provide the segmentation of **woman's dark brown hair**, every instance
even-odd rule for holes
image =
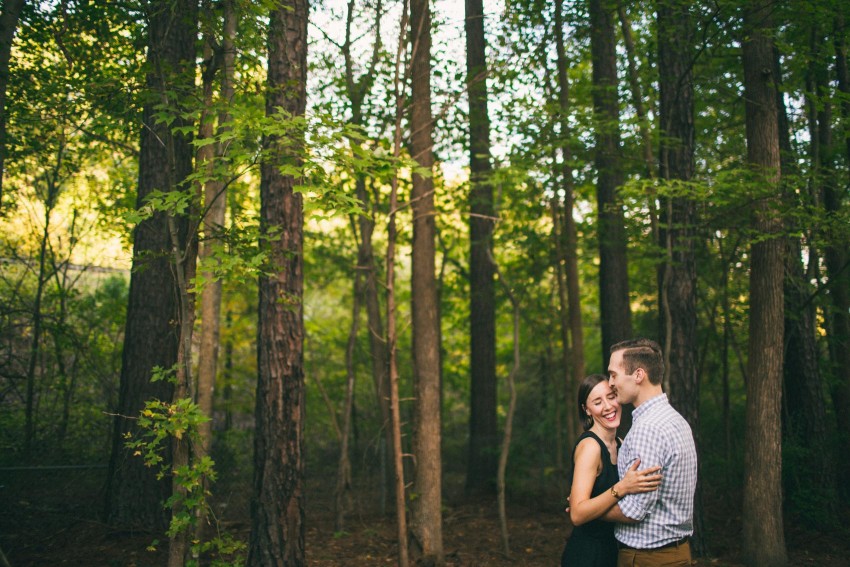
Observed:
[[[579,386],[578,391],[578,415],[580,416],[583,429],[585,431],[589,430],[593,424],[593,418],[586,413],[585,409],[585,405],[588,397],[591,392],[599,383],[608,381],[608,377],[602,374],[592,374],[584,378]]]

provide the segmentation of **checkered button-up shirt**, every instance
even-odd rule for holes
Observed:
[[[633,411],[633,424],[618,453],[618,471],[621,478],[636,459],[640,459],[639,469],[660,465],[663,477],[658,491],[627,495],[620,500],[619,505],[624,515],[639,522],[635,524],[616,524],[615,533],[617,540],[624,544],[637,549],[653,549],[693,534],[693,516],[694,496],[697,479],[697,456],[691,428],[685,419],[669,404],[666,394],[661,394],[641,404]]]

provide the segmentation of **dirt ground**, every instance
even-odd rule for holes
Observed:
[[[98,520],[103,470],[0,471],[0,545],[12,567],[39,566],[143,567],[165,565],[165,544],[154,551],[147,550],[156,534],[118,532]],[[516,498],[508,504],[510,555],[503,553],[496,505],[487,501],[469,501],[446,505],[444,512],[444,541],[447,566],[556,566],[570,527],[558,499],[522,501]],[[307,564],[314,567],[394,565],[397,552],[395,522],[375,509],[375,496],[356,499],[345,531],[336,534],[333,529],[332,482],[308,482],[307,501]],[[792,525],[785,528],[791,566],[847,566],[850,554],[850,530],[844,526],[831,533],[818,533]],[[739,566],[740,520],[720,508],[735,509],[719,502],[707,511],[707,524],[712,556],[695,562],[700,566]],[[223,528],[237,539],[247,541],[249,526],[247,501],[240,493],[231,492],[219,497],[216,507]]]

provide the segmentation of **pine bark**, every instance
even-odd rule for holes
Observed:
[[[775,86],[779,78],[774,76],[771,11],[769,2],[753,1],[745,8],[743,52],[747,146],[747,158],[754,171],[770,189],[754,203],[753,224],[762,239],[751,246],[749,344],[745,446],[745,470],[743,516],[743,554],[746,565],[771,567],[787,565],[787,556],[783,531],[782,496],[781,406],[782,390],[784,304],[783,300],[784,242],[780,235],[782,221],[778,212],[779,200],[780,156]]]
[[[133,268],[131,277],[120,381],[118,406],[116,411],[105,504],[106,519],[112,526],[157,529],[165,527],[168,516],[161,503],[170,495],[170,479],[156,480],[157,471],[144,465],[142,459],[135,457],[124,447],[125,435],[136,432],[135,419],[146,401],[152,399],[170,401],[175,390],[169,381],[150,382],[152,367],[172,368],[178,359],[179,326],[179,291],[172,264],[172,245],[166,212],[157,212],[153,217],[140,223],[134,230]],[[148,69],[141,133],[137,207],[141,207],[152,190],[177,190],[180,182],[191,173],[194,150],[191,146],[191,136],[172,133],[172,128],[156,121],[157,106],[163,102],[163,96],[178,97],[194,86],[194,65],[197,30],[197,0],[158,1],[148,4]],[[186,243],[189,225],[187,217],[175,218],[180,241]],[[174,125],[188,125],[179,117]],[[177,102],[169,97],[170,105]]]
[[[488,111],[487,71],[483,0],[466,0],[465,22],[467,54],[467,87],[469,100],[470,194],[470,370],[471,376],[470,399],[470,434],[466,486],[467,493],[493,493],[495,489],[499,444],[496,410],[497,406],[494,267],[491,261],[494,220],[493,188],[490,179],[492,168],[490,156],[490,124]]]
[[[602,364],[606,369],[610,346],[631,336],[632,332],[629,296],[626,242],[623,207],[617,190],[622,185],[619,121],[619,108],[617,92],[616,46],[614,16],[614,8],[605,0],[588,0],[591,26],[592,90],[595,138],[596,144],[594,162],[597,175],[597,202],[600,266],[599,270],[602,347]]]
[[[280,171],[281,165],[300,166],[299,141],[283,140],[273,134],[263,140],[269,155],[261,166],[261,226],[263,231],[280,230],[279,235],[266,243],[272,275],[261,275],[259,283],[258,372],[255,413],[255,445],[251,535],[247,565],[266,567],[305,565],[305,512],[303,447],[305,404],[303,353],[303,210],[301,194],[293,190],[297,182],[295,178]],[[303,116],[306,106],[307,46],[308,5],[306,0],[288,0],[278,4],[270,15],[268,38],[268,70],[266,100],[266,116],[274,116],[280,107],[293,116]]]
[[[661,266],[659,286],[661,293],[661,333],[665,346],[665,378],[671,403],[686,419],[690,425],[699,449],[699,394],[697,316],[697,277],[695,257],[696,231],[696,202],[686,197],[665,197],[665,222],[661,224],[660,237],[667,251],[667,261]],[[660,177],[669,182],[690,182],[695,172],[694,148],[694,97],[692,68],[694,60],[692,15],[689,8],[690,2],[679,0],[661,0],[657,4],[658,31],[661,141],[660,152]],[[696,556],[706,555],[702,514],[702,482],[697,489],[694,514],[695,532],[692,543]]]
[[[697,378],[696,295],[695,237],[696,207],[694,200],[685,197],[665,198],[667,212],[662,227],[662,242],[668,250],[668,261],[664,266],[662,291],[665,299],[662,311],[669,316],[661,319],[662,337],[669,336],[666,353],[669,359],[670,393],[671,402],[686,418],[696,432],[698,428],[699,383]],[[671,1],[658,1],[659,80],[661,100],[661,131],[660,172],[663,179],[671,182],[692,180],[694,172],[694,119],[693,78],[691,72],[693,52],[689,48],[692,31],[688,7],[690,2]]]
[[[411,300],[415,405],[413,451],[416,457],[415,485],[418,497],[413,504],[413,532],[422,548],[422,561],[428,564],[443,564],[441,503],[441,429],[440,360],[438,299],[435,272],[435,218],[433,177],[413,174],[411,205],[413,220]],[[431,63],[431,20],[429,0],[410,0],[412,50],[411,57],[411,116],[410,121],[412,157],[426,170],[433,169],[433,153],[430,81]]]

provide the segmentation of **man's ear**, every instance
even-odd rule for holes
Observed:
[[[642,367],[638,367],[634,374],[636,384],[639,385],[648,377],[645,371]]]

